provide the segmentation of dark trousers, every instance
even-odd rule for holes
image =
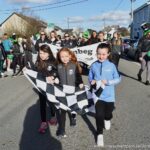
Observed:
[[[50,108],[50,115],[51,117],[55,117],[56,112],[56,108],[55,108],[54,104],[48,101],[47,100],[46,96],[45,96],[41,93],[39,92],[40,107],[40,111],[41,119],[42,122],[46,122],[46,106],[47,108],[46,104],[48,103]]]
[[[60,109],[59,111],[59,115],[58,119],[59,117],[58,121],[59,120],[58,124],[59,122],[58,131],[62,133],[62,134],[65,133],[65,129],[66,119],[66,114],[67,112],[69,117],[70,123],[71,125],[72,118],[73,120],[76,116],[76,114],[72,114],[69,112],[64,111],[66,110]]]
[[[100,100],[99,99],[95,105],[96,114],[95,118],[96,116],[96,124],[97,130],[97,134],[103,134],[104,122],[104,120],[111,120],[113,118],[113,114],[112,113],[114,109],[114,102],[107,102]]]

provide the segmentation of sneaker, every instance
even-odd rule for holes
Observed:
[[[76,118],[71,118],[70,125],[71,126],[76,126]]]
[[[51,125],[56,126],[57,125],[57,121],[56,117],[53,117],[47,122]]]
[[[105,127],[106,130],[110,130],[111,124],[110,120],[106,120],[104,121]]]
[[[63,138],[61,137],[66,138],[67,136],[65,132],[63,132],[59,131],[61,130],[57,130],[56,135],[58,137]]]
[[[150,82],[147,80],[145,83],[145,85],[150,85]]]
[[[142,81],[142,78],[140,74],[137,74],[138,80],[138,81]]]
[[[104,145],[103,134],[99,134],[97,137],[97,146],[100,147],[104,147]]]
[[[5,75],[2,71],[1,74],[2,79]]]
[[[38,128],[38,132],[43,134],[44,133],[45,133],[47,128],[48,128],[47,122],[42,122],[39,129]]]

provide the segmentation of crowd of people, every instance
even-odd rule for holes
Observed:
[[[27,65],[34,65],[35,62],[33,56],[38,53],[40,45],[44,43],[51,44],[61,47],[65,47],[69,48],[85,46],[93,44],[100,42],[107,42],[111,43],[112,46],[114,51],[112,51],[112,56],[114,61],[116,65],[118,65],[122,47],[121,38],[119,33],[118,32],[114,33],[113,39],[109,40],[105,39],[105,35],[103,31],[98,32],[94,31],[93,31],[90,36],[88,31],[87,31],[82,34],[82,37],[77,37],[73,35],[69,35],[69,33],[65,33],[64,36],[57,35],[56,31],[51,31],[48,36],[48,34],[45,33],[47,32],[41,31],[40,34],[39,38],[27,37],[18,38],[18,36],[14,33],[10,36],[9,37],[7,33],[4,33],[3,37],[0,38],[0,77],[3,77],[11,74],[12,76],[16,76],[22,74],[22,68]]]
[[[19,75],[25,67],[35,70],[43,75],[46,79],[49,84],[69,85],[83,89],[84,87],[81,75],[82,75],[82,69],[76,58],[75,54],[70,49],[77,46],[85,46],[93,44],[100,42],[96,50],[97,59],[90,67],[88,76],[89,82],[92,88],[96,87],[97,81],[101,80],[105,87],[102,93],[99,97],[95,104],[96,115],[95,113],[97,132],[97,146],[104,146],[103,133],[103,129],[109,130],[111,126],[111,119],[113,118],[113,114],[115,99],[115,91],[114,86],[119,83],[121,79],[119,73],[118,68],[119,60],[121,55],[122,49],[122,43],[121,36],[119,32],[114,32],[112,39],[105,39],[105,34],[101,30],[98,34],[95,30],[91,34],[91,36],[86,32],[83,33],[82,37],[76,37],[67,33],[64,34],[64,37],[57,35],[55,31],[51,31],[48,36],[45,31],[40,31],[40,38],[35,41],[30,37],[23,37],[22,39],[18,39],[15,33],[9,38],[6,32],[1,40],[0,49],[0,74],[2,78],[5,72],[13,72],[13,76]],[[67,112],[61,109],[58,110],[55,108],[53,103],[49,103],[49,107],[51,111],[51,118],[48,122],[46,116],[46,111],[47,97],[40,92],[39,92],[41,124],[38,131],[41,133],[45,133],[49,123],[52,125],[57,125],[58,123],[58,128],[55,134],[60,137],[67,137],[66,130],[65,131],[66,114]],[[52,44],[61,47],[57,54],[57,57],[55,58],[50,47],[46,44]],[[71,127],[76,125],[76,115],[68,112]],[[138,79],[140,80],[143,69],[138,72]],[[37,54],[37,57],[36,61],[33,61],[33,54]]]
[[[103,129],[109,130],[111,126],[111,119],[113,118],[113,114],[115,99],[115,91],[114,86],[120,82],[121,78],[116,67],[114,63],[110,62],[109,59],[111,48],[109,43],[100,43],[98,46],[96,51],[97,59],[91,66],[88,77],[91,88],[95,89],[99,80],[105,87],[98,99],[94,100],[94,96],[92,101],[95,101],[95,107],[96,112],[95,113],[97,132],[97,146],[104,147],[103,133]],[[56,59],[54,56],[50,48],[47,44],[42,44],[39,48],[37,60],[35,64],[31,69],[40,73],[46,79],[47,83],[54,85],[58,84],[62,86],[67,85],[74,87],[77,87],[82,90],[84,89],[84,86],[81,75],[82,75],[82,69],[79,64],[75,55],[69,48],[65,47],[62,48],[58,51]],[[58,122],[58,127],[56,133],[57,137],[65,138],[67,137],[65,125],[66,123],[66,113],[68,113],[70,121],[70,126],[76,126],[76,114],[72,114],[68,111],[61,109],[57,109],[54,107],[54,103],[50,102],[49,104],[51,120],[47,121],[46,114],[46,109],[47,97],[41,92],[37,92],[39,93],[40,107],[41,122],[40,127],[38,131],[41,133],[45,133],[48,127],[48,123],[51,125],[57,125]],[[61,101],[61,97],[58,96],[57,99]]]

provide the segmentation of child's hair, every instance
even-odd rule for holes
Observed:
[[[103,49],[104,48],[108,49],[108,53],[110,53],[110,55],[108,57],[109,60],[112,61],[111,49],[111,45],[108,43],[100,43],[97,48],[96,52],[98,52],[98,49]]]
[[[97,47],[96,53],[97,51],[98,53],[98,49],[103,49],[104,48],[108,49],[108,53],[112,52],[111,51],[111,47],[110,44],[106,43],[100,43]]]
[[[81,67],[77,61],[77,57],[76,57],[75,53],[68,48],[61,48],[57,54],[57,60],[59,64],[64,62],[61,61],[60,54],[62,52],[68,52],[68,53],[71,57],[70,61],[75,64],[77,64],[77,66],[79,70],[80,74],[82,72],[82,68]]]
[[[47,59],[51,62],[53,63],[51,64],[56,64],[56,60],[50,48],[47,44],[42,45],[39,49],[39,52],[40,54],[40,50],[41,51],[45,52],[49,54],[49,59]],[[39,54],[38,55],[36,63],[36,65],[39,71],[40,70],[43,71],[41,70],[46,70],[48,66],[48,65],[44,59],[44,61],[42,60],[41,59]]]

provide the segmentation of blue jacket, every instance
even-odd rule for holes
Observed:
[[[118,84],[120,82],[121,78],[118,73],[117,69],[116,69],[115,65],[108,60],[103,61],[105,62],[101,62],[98,60],[94,62],[91,66],[89,73],[89,81],[91,82],[93,80],[99,81],[100,80],[107,80],[107,83],[102,93],[99,98],[99,99],[104,101],[107,102],[115,102],[115,92],[114,85]]]
[[[5,51],[8,52],[12,49],[13,46],[10,40],[8,39],[4,40],[3,39],[2,43]]]

